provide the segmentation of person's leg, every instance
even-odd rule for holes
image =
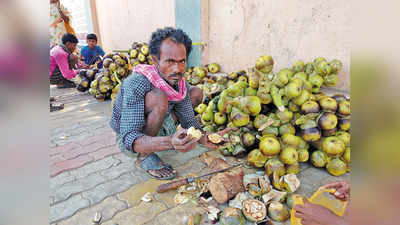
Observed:
[[[145,97],[145,109],[146,123],[143,131],[145,135],[150,136],[157,136],[157,135],[163,124],[165,118],[168,112],[168,99],[164,92],[159,89],[153,89],[152,91],[147,93]],[[175,172],[171,167],[165,167],[159,170],[148,170],[149,173],[156,177],[166,177],[170,176]],[[138,166],[142,161],[148,154],[139,153],[137,162]]]

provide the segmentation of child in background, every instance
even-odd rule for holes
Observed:
[[[97,68],[101,68],[102,67],[101,58],[100,56],[104,56],[104,52],[101,47],[97,45],[97,36],[94,34],[88,34],[86,40],[87,38],[87,43],[88,45],[82,48],[81,53],[81,61],[82,61],[84,65],[89,65],[87,66],[93,65],[97,63]]]

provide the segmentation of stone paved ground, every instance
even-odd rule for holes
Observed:
[[[51,86],[50,91],[51,96],[56,96],[57,102],[65,104],[65,110],[50,113],[50,194],[49,198],[50,208],[49,223],[53,225],[62,225],[69,224],[78,225],[91,224],[92,219],[96,212],[101,212],[103,225],[135,225],[144,224],[151,225],[186,224],[188,216],[196,212],[205,213],[202,209],[190,202],[182,205],[176,205],[173,201],[175,190],[155,195],[156,200],[149,203],[141,202],[140,199],[146,191],[155,193],[155,188],[163,182],[149,179],[145,174],[134,165],[135,160],[119,152],[115,145],[115,137],[108,123],[111,113],[110,101],[100,102],[86,93],[80,93],[73,89],[57,89]],[[195,157],[208,150],[198,146],[196,150],[188,153],[177,153],[173,151],[166,151],[159,155],[174,167],[180,176],[184,176],[190,173],[202,174],[208,171],[205,165]],[[301,168],[300,178],[302,183],[298,193],[309,196],[322,184],[332,180],[349,179],[348,174],[338,178],[331,176],[323,170],[304,164]],[[204,215],[201,224],[211,224]]]

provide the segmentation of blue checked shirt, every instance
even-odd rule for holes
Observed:
[[[143,131],[145,124],[145,94],[155,88],[149,80],[143,75],[137,73],[129,76],[123,82],[114,103],[110,126],[114,131],[122,136],[122,141],[126,149],[133,151],[132,145],[137,138],[144,136]],[[188,89],[186,97],[181,101],[178,102],[174,101],[168,101],[168,110],[170,114],[173,110],[174,111],[182,127],[187,129],[192,126],[199,129],[200,125],[197,119],[195,118],[194,113],[190,99],[189,85],[186,83]]]

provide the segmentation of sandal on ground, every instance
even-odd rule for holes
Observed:
[[[76,86],[73,82],[69,82],[67,83],[66,83],[58,85],[57,86],[58,89],[71,88],[75,88]]]
[[[62,104],[50,103],[50,112],[52,112],[64,109],[64,104]]]
[[[150,154],[142,158],[137,157],[139,158],[136,160],[141,160],[140,164],[138,166],[145,171],[148,176],[155,179],[162,180],[170,180],[175,178],[176,174],[171,166],[162,162],[162,161],[157,154],[153,153]],[[155,176],[149,172],[151,171],[149,170],[158,171],[164,168],[168,168],[172,173],[168,176],[159,175],[162,177]]]

